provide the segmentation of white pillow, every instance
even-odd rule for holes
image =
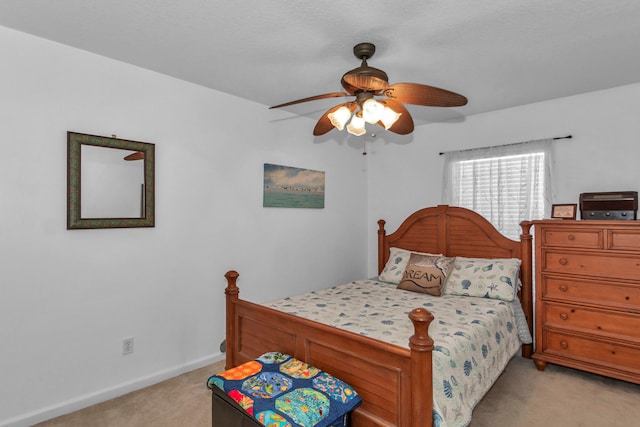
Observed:
[[[398,285],[403,277],[404,272],[408,264],[411,253],[414,253],[424,255],[439,256],[443,254],[432,254],[416,252],[394,247],[390,247],[390,255],[385,267],[378,277],[380,281],[386,282]]]
[[[521,260],[516,258],[500,259],[489,259],[456,257],[452,271],[447,280],[442,293],[446,295],[455,295],[479,297],[512,301],[516,297],[519,284],[519,272]]]

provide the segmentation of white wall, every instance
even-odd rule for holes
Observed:
[[[329,140],[315,145],[311,133],[313,122],[201,87],[0,27],[0,204],[0,379],[0,425],[28,425],[221,359],[218,347],[224,336],[224,273],[232,268],[242,273],[239,282],[243,298],[261,301],[361,277],[366,273],[366,164],[360,153]],[[144,229],[66,230],[66,131],[117,137],[156,144],[156,228]],[[262,168],[264,162],[326,171],[325,209],[262,209]],[[122,338],[135,337],[135,354],[121,355]]]
[[[380,145],[369,153],[368,177],[369,273],[376,273],[375,219],[386,218],[388,232],[394,231],[408,214],[420,208],[440,204],[441,199],[443,157],[438,152],[504,144],[542,138],[572,135],[572,139],[558,140],[554,145],[555,150],[557,187],[555,203],[579,203],[579,194],[583,192],[602,191],[640,191],[640,83],[631,85],[569,97],[468,117],[462,121],[424,125],[416,128],[411,143]]]

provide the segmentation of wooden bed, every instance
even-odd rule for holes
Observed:
[[[239,276],[235,270],[225,274],[228,284],[226,291],[226,367],[230,368],[253,359],[268,351],[282,351],[330,373],[352,385],[363,399],[363,403],[352,415],[352,426],[386,426],[423,427],[432,425],[433,392],[430,386],[432,382],[432,358],[433,342],[428,333],[433,316],[424,308],[414,309],[409,316],[414,326],[414,334],[410,340],[408,349],[319,323],[239,299],[239,290],[236,282]],[[419,210],[408,217],[394,233],[386,234],[384,220],[378,221],[378,272],[382,271],[388,259],[391,246],[418,252],[439,253],[449,257],[456,256],[484,258],[520,258],[522,287],[519,296],[531,332],[532,329],[532,239],[529,222],[522,222],[523,231],[520,241],[513,241],[503,236],[484,218],[472,211],[463,208],[442,205]],[[531,358],[532,344],[522,346],[522,356]],[[367,375],[353,373],[366,371]]]

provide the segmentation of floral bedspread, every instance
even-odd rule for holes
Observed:
[[[414,327],[407,315],[413,308],[423,307],[428,309],[436,319],[430,324],[429,335],[434,340],[433,363],[433,382],[434,400],[433,425],[444,427],[467,426],[471,420],[472,410],[492,385],[521,346],[512,304],[494,299],[445,295],[438,297],[397,289],[395,285],[373,280],[362,280],[262,304],[272,308],[407,348]]]

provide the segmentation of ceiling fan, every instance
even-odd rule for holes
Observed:
[[[270,107],[278,108],[306,102],[329,98],[355,96],[355,100],[340,104],[326,111],[316,124],[313,133],[316,136],[322,135],[335,128],[342,131],[350,117],[351,119],[346,131],[355,135],[361,135],[366,132],[365,123],[377,124],[392,132],[403,135],[411,133],[415,127],[411,116],[403,104],[439,107],[459,107],[467,104],[467,98],[456,93],[435,87],[416,83],[403,83],[389,84],[387,75],[384,71],[369,66],[366,61],[375,54],[375,46],[371,43],[360,43],[353,47],[353,54],[362,61],[361,66],[347,72],[342,76],[341,83],[346,92],[334,92],[300,99]],[[381,99],[373,99],[379,96],[385,97]]]

